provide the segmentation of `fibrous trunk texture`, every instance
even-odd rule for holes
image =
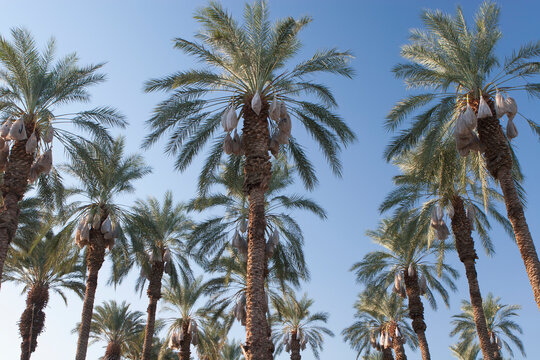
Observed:
[[[150,360],[155,323],[157,303],[161,297],[161,291],[162,279],[164,268],[164,263],[162,262],[154,262],[152,265],[147,294],[149,298],[149,303],[147,311],[148,314],[144,340],[142,360]]]
[[[26,153],[26,140],[21,141],[17,141],[12,145],[3,179],[3,183],[0,187],[3,203],[0,212],[0,285],[1,283],[4,264],[10,245],[18,226],[19,217],[20,211],[18,203],[22,200],[27,188],[28,178],[31,166],[35,155]],[[27,134],[32,134],[33,125],[26,124],[26,128]]]
[[[398,360],[407,360],[407,357],[405,353],[404,345],[404,341],[402,337],[397,337],[395,336],[396,328],[397,326],[395,322],[392,322],[389,327],[389,331],[392,337],[392,345],[395,355],[395,359]]]
[[[106,348],[106,352],[103,359],[106,360],[121,360],[121,345],[117,343],[113,342],[110,342]]]
[[[520,200],[516,189],[516,185],[512,176],[512,159],[510,149],[499,122],[496,116],[486,118],[478,119],[477,129],[479,137],[484,149],[484,157],[486,161],[487,168],[493,177],[498,180],[503,193],[509,219],[512,224],[518,247],[520,252],[530,281],[537,306],[540,308],[540,263],[537,253],[524,213],[523,206]],[[494,105],[491,99],[487,101],[493,114],[495,114]]]
[[[29,360],[31,355],[35,351],[37,344],[37,336],[43,331],[45,320],[45,315],[44,311],[49,299],[49,290],[47,285],[34,285],[27,294],[26,306],[19,323],[19,331],[22,339],[21,346],[21,360]]]
[[[482,298],[478,282],[475,266],[475,260],[478,258],[474,248],[474,241],[471,235],[472,227],[466,213],[463,201],[458,195],[452,196],[452,205],[454,209],[454,215],[451,220],[451,224],[455,239],[456,247],[460,260],[464,264],[468,281],[471,304],[473,309],[474,319],[477,331],[479,337],[480,345],[484,359],[489,360],[493,359],[492,353],[493,353],[482,303]]]
[[[408,301],[409,315],[412,320],[412,325],[413,329],[417,335],[423,360],[430,360],[430,354],[425,332],[427,327],[424,321],[424,308],[420,296],[417,273],[414,273],[413,276],[409,276],[408,271],[404,270],[404,275],[406,290]]]
[[[387,349],[382,349],[382,359],[385,360],[394,360],[393,353],[391,348],[385,348]]]
[[[87,259],[88,275],[82,314],[81,323],[79,331],[79,336],[76,355],[76,360],[85,360],[89,338],[90,326],[92,318],[95,295],[98,281],[98,273],[104,261],[106,241],[101,233],[100,229],[90,229],[89,243],[87,246]],[[102,221],[105,220],[106,216],[102,217]]]
[[[250,100],[245,102],[244,111],[243,144],[245,155],[244,178],[243,191],[248,196],[249,204],[249,222],[247,272],[247,301],[246,344],[244,348],[249,360],[261,360],[272,359],[272,347],[266,315],[265,277],[266,272],[265,249],[265,230],[266,226],[265,209],[265,194],[271,174],[271,165],[268,153],[269,133],[267,119],[268,105],[265,101],[259,116],[250,108]]]
[[[301,340],[297,339],[297,334],[294,330],[291,334],[290,351],[290,359],[293,360],[300,360],[301,358],[301,353],[300,355],[301,348],[300,341]]]
[[[189,325],[189,321],[185,322],[184,322],[182,326],[184,335],[183,339],[180,343],[180,350],[178,354],[179,359],[182,360],[190,360],[190,346],[192,337],[191,335],[188,331]]]

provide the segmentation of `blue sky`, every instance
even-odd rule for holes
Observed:
[[[311,139],[296,126],[295,134],[307,147],[312,160],[317,166],[320,185],[310,194],[328,211],[328,221],[322,222],[310,215],[298,214],[297,219],[303,227],[306,240],[305,251],[313,280],[302,287],[315,301],[314,310],[330,312],[329,326],[337,336],[326,341],[322,359],[354,359],[355,355],[342,340],[339,332],[353,321],[352,305],[360,289],[348,268],[375,247],[364,234],[366,230],[374,228],[379,220],[378,206],[392,186],[391,178],[397,171],[383,161],[382,152],[390,137],[382,127],[384,117],[393,104],[407,93],[401,82],[393,78],[390,68],[399,61],[399,47],[406,42],[409,29],[420,26],[419,14],[422,8],[437,8],[454,13],[456,3],[449,1],[374,1],[270,0],[272,17],[311,15],[315,21],[302,33],[303,47],[300,57],[310,56],[318,48],[350,49],[356,57],[352,64],[358,73],[353,80],[324,77],[324,81],[334,90],[340,106],[339,112],[357,133],[358,141],[343,152],[344,173],[340,180],[334,177]],[[173,49],[171,40],[175,37],[192,39],[197,27],[192,15],[195,8],[206,3],[201,1],[23,1],[3,1],[0,13],[0,34],[7,37],[10,27],[23,26],[31,30],[41,45],[51,36],[56,37],[59,55],[76,51],[83,64],[105,61],[108,81],[92,90],[92,105],[113,105],[127,116],[131,126],[117,133],[126,136],[128,152],[140,152],[141,140],[145,134],[144,122],[162,94],[143,94],[141,88],[146,79],[197,66],[192,59]],[[518,321],[524,331],[523,340],[529,360],[540,358],[537,336],[540,332],[540,314],[533,301],[532,294],[517,247],[499,227],[495,226],[491,234],[496,247],[496,255],[488,259],[477,246],[480,257],[477,267],[482,293],[492,292],[506,303],[523,305]],[[194,196],[197,175],[202,163],[199,157],[186,172],[181,174],[173,171],[173,161],[162,153],[163,142],[143,154],[155,171],[136,183],[137,192],[120,200],[128,206],[136,199],[152,195],[160,198],[167,189],[172,189],[176,200],[188,200]],[[47,310],[46,331],[39,337],[34,359],[73,359],[77,337],[70,333],[80,316],[82,301],[71,295],[67,308],[56,295],[52,295]],[[508,54],[519,45],[540,38],[537,22],[540,2],[517,3],[509,0],[498,2],[502,5],[501,26],[504,36],[497,50],[500,55]],[[526,213],[533,238],[540,236],[540,188],[535,180],[540,177],[538,141],[522,120],[517,119],[520,136],[516,139],[517,151],[526,176],[524,185],[529,199]],[[449,338],[450,316],[458,312],[461,299],[469,297],[463,274],[457,283],[459,291],[452,295],[450,310],[441,305],[437,311],[426,309],[427,336],[434,359],[452,359],[448,347],[456,340]],[[21,354],[17,323],[24,306],[24,295],[20,295],[22,288],[5,283],[0,294],[2,359],[15,359]],[[137,310],[146,311],[147,298],[135,294],[133,276],[115,289],[105,285],[109,271],[107,263],[101,271],[96,304],[108,299],[127,300]],[[520,94],[516,96],[521,111],[538,121],[539,102]],[[96,359],[104,353],[103,343],[89,346],[88,359]],[[224,1],[225,5],[237,16],[241,16],[243,1]],[[481,1],[463,1],[463,8],[469,19]],[[449,261],[462,273],[462,266],[454,253]],[[232,336],[243,340],[243,328],[234,328]],[[63,153],[57,148],[55,162],[62,162]],[[408,352],[409,359],[419,359],[421,354]],[[311,353],[305,352],[304,359],[313,359]],[[296,192],[305,192],[298,185]]]

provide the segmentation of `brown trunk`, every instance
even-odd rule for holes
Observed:
[[[182,341],[180,341],[180,350],[178,354],[179,359],[182,360],[190,360],[190,348],[192,336],[191,335],[188,331],[189,323],[189,321],[185,322],[182,325],[184,337]]]
[[[100,229],[92,229],[90,232],[90,240],[87,246],[87,257],[88,275],[84,301],[76,355],[76,360],[85,360],[88,344],[91,320],[92,320],[94,300],[98,281],[98,273],[104,261],[105,255],[105,249],[107,242],[101,233]],[[105,215],[102,220],[106,219]]]
[[[150,360],[154,330],[156,313],[157,304],[161,296],[161,285],[164,268],[164,263],[162,262],[154,262],[152,266],[147,293],[149,298],[149,303],[147,311],[148,315],[145,331],[145,335],[143,349],[142,360]]]
[[[413,329],[417,335],[423,360],[430,360],[430,354],[425,332],[427,327],[424,321],[424,308],[420,296],[418,281],[418,276],[416,272],[410,277],[406,268],[404,274],[405,283],[408,300],[409,315],[412,320],[412,325]]]
[[[469,287],[470,298],[476,327],[483,356],[487,360],[492,360],[492,349],[483,307],[482,300],[475,267],[475,260],[478,258],[474,248],[474,241],[471,235],[472,227],[466,213],[463,201],[460,196],[454,195],[452,198],[452,205],[454,209],[454,215],[451,220],[451,224],[455,239],[456,247],[460,260],[464,264]]]
[[[110,342],[107,347],[106,350],[103,360],[121,360],[121,345],[117,343],[113,342]]]
[[[403,345],[404,343],[403,336],[399,337],[395,336],[397,324],[394,322],[392,322],[389,328],[389,332],[392,338],[392,345],[395,355],[396,360],[407,360],[404,347]]]
[[[301,348],[300,341],[301,340],[297,339],[297,335],[296,331],[291,332],[290,351],[290,359],[293,360],[301,360],[301,353],[300,355]]]
[[[264,103],[260,115],[256,115],[251,108],[250,101],[246,101],[244,108],[243,149],[245,153],[244,179],[243,190],[248,197],[249,203],[249,222],[247,272],[247,310],[246,333],[246,344],[244,348],[248,356],[247,360],[259,360],[272,359],[272,347],[266,315],[265,275],[266,271],[265,250],[265,231],[266,227],[265,208],[265,194],[271,174],[271,165],[268,153],[269,133],[267,120],[268,104]]]
[[[28,293],[26,303],[26,308],[21,317],[19,324],[19,331],[22,338],[21,349],[21,360],[29,360],[31,355],[35,351],[37,344],[37,336],[43,331],[45,320],[45,315],[44,310],[47,305],[49,298],[49,288],[45,285],[34,285]]]
[[[512,224],[517,244],[523,260],[533,291],[534,297],[538,307],[540,308],[540,262],[535,247],[524,213],[523,206],[519,198],[512,176],[512,159],[509,146],[503,132],[498,119],[494,116],[488,118],[478,119],[478,124],[477,129],[480,140],[484,148],[484,156],[487,168],[493,177],[499,181],[503,193],[509,219]],[[492,100],[487,100],[494,115],[495,111]]]
[[[1,283],[4,263],[10,246],[18,226],[20,210],[18,204],[22,199],[26,191],[31,166],[34,159],[35,155],[26,153],[26,140],[21,141],[17,141],[12,145],[3,179],[3,183],[0,187],[3,203],[0,212],[0,287]],[[26,131],[29,136],[33,131],[33,124],[26,124]]]
[[[393,354],[392,353],[392,349],[390,348],[385,348],[387,349],[382,349],[382,359],[385,360],[394,360]]]

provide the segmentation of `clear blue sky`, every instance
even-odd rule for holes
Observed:
[[[364,235],[366,230],[375,227],[379,219],[378,205],[391,187],[391,177],[396,171],[384,162],[381,155],[390,135],[381,127],[384,117],[395,101],[407,94],[402,84],[393,78],[390,69],[399,60],[399,46],[406,41],[409,29],[420,26],[419,13],[426,6],[453,12],[457,3],[449,1],[374,1],[270,0],[272,17],[311,15],[315,20],[302,35],[304,46],[301,56],[309,56],[318,48],[335,47],[352,50],[356,57],[353,64],[358,74],[354,80],[329,78],[327,82],[335,91],[342,115],[358,134],[358,142],[343,152],[344,174],[342,179],[334,178],[311,140],[295,127],[296,135],[306,144],[318,171],[320,185],[312,194],[328,211],[329,221],[321,222],[311,216],[299,215],[298,220],[303,226],[306,239],[305,251],[313,280],[303,288],[315,301],[315,309],[331,313],[329,326],[338,336],[326,341],[322,359],[355,359],[355,353],[343,342],[339,333],[352,322],[352,305],[360,289],[349,270],[350,266],[374,247]],[[142,84],[146,79],[197,66],[192,60],[172,48],[171,38],[180,36],[191,40],[197,26],[192,17],[193,10],[205,3],[201,1],[4,1],[0,9],[0,34],[7,37],[10,27],[23,26],[31,30],[41,45],[52,35],[56,38],[60,55],[76,50],[83,64],[106,61],[107,83],[94,88],[92,105],[114,105],[127,116],[131,126],[121,133],[126,136],[129,152],[138,152],[145,132],[144,122],[161,96],[142,93]],[[505,302],[523,305],[518,321],[524,330],[523,340],[529,359],[540,359],[540,349],[537,338],[540,333],[540,314],[533,301],[532,293],[517,248],[500,228],[495,226],[491,234],[498,254],[489,259],[479,250],[478,270],[481,289],[484,294],[491,291]],[[70,295],[67,308],[53,293],[47,310],[46,331],[38,338],[38,348],[32,359],[73,359],[76,347],[76,336],[69,333],[79,319],[83,302]],[[184,174],[174,172],[171,159],[163,155],[161,144],[143,154],[155,172],[137,183],[137,192],[121,201],[129,206],[134,199],[151,195],[159,197],[168,189],[172,189],[177,200],[187,200],[194,196],[197,176],[201,163],[199,158]],[[517,45],[540,38],[538,27],[539,2],[518,2],[500,1],[502,7],[501,26],[504,36],[498,49],[499,54],[508,54]],[[540,237],[540,188],[537,180],[540,176],[538,141],[520,119],[516,121],[521,135],[515,140],[526,177],[525,184],[529,200],[526,214],[533,237]],[[21,353],[17,322],[24,307],[24,296],[20,295],[21,288],[5,283],[0,294],[1,319],[0,336],[1,359],[17,359]],[[450,317],[458,312],[461,299],[468,297],[464,275],[458,282],[459,292],[452,295],[450,310],[441,305],[437,312],[426,310],[427,336],[434,360],[452,359],[448,347],[456,340],[448,338]],[[101,271],[96,303],[111,299],[130,301],[135,309],[146,311],[147,298],[134,293],[133,277],[115,290],[105,285],[109,270],[107,264]],[[538,121],[540,103],[519,94],[517,98],[521,111]],[[93,360],[103,355],[102,343],[89,346],[88,359]],[[242,13],[243,1],[224,1],[225,5],[238,16]],[[481,1],[463,1],[464,11],[470,17]],[[463,273],[461,264],[455,254],[450,261]],[[244,339],[242,329],[235,327],[233,337]],[[62,162],[62,153],[57,148],[55,162]],[[419,359],[421,354],[408,352],[409,359]],[[304,359],[313,359],[311,353],[305,352]]]

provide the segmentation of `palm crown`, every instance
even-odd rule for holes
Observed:
[[[296,194],[285,194],[286,189],[293,183],[294,170],[281,159],[274,161],[272,175],[267,192],[265,217],[267,224],[265,231],[269,241],[272,234],[281,238],[277,245],[273,248],[269,266],[271,271],[283,281],[287,280],[297,284],[299,279],[309,279],[309,272],[305,263],[302,248],[304,240],[301,228],[289,212],[296,209],[307,210],[318,216],[322,219],[326,219],[326,212],[317,203],[310,199]],[[212,217],[197,225],[191,236],[190,243],[191,247],[197,246],[197,251],[201,257],[220,256],[225,248],[229,239],[238,236],[245,236],[249,214],[249,206],[248,199],[242,191],[242,186],[244,178],[240,165],[237,161],[223,167],[222,171],[215,174],[210,181],[213,186],[223,186],[227,193],[208,193],[191,201],[187,207],[198,211],[209,210],[219,206],[225,208],[225,216]]]
[[[384,250],[373,251],[365,255],[363,260],[353,265],[352,269],[356,274],[357,280],[367,285],[371,288],[385,290],[395,282],[396,277],[412,268],[419,277],[424,277],[426,281],[425,295],[433,308],[437,307],[434,291],[439,294],[448,307],[449,295],[446,287],[454,291],[456,287],[453,281],[458,277],[458,272],[445,262],[444,258],[440,257],[440,250],[449,250],[453,248],[447,241],[440,245],[435,239],[430,246],[427,240],[429,222],[423,222],[421,217],[414,213],[407,218],[399,216],[391,220],[383,220],[377,230],[367,232],[368,236],[376,243],[382,246]]]
[[[176,156],[176,168],[183,171],[212,137],[220,125],[220,119],[224,111],[240,109],[241,116],[245,111],[245,106],[257,93],[264,104],[268,104],[271,99],[283,101],[292,116],[299,120],[308,132],[319,143],[324,154],[335,173],[340,174],[342,165],[337,157],[342,144],[347,144],[355,138],[353,133],[332,109],[336,104],[335,98],[327,87],[311,80],[309,76],[321,73],[331,73],[350,77],[353,71],[348,64],[351,54],[334,49],[318,51],[309,59],[301,62],[289,70],[285,68],[286,63],[300,50],[299,32],[310,22],[310,18],[304,17],[297,20],[288,17],[271,24],[269,20],[269,11],[264,1],[257,1],[251,5],[246,3],[243,26],[239,24],[216,1],[196,12],[195,18],[203,28],[195,35],[199,43],[179,38],[174,40],[176,48],[196,58],[209,68],[202,70],[191,70],[178,72],[163,78],[150,80],[146,85],[146,91],[163,91],[172,92],[171,96],[157,106],[152,117],[148,122],[153,131],[146,137],[145,145],[151,145],[164,135],[169,134],[166,151]],[[292,156],[307,187],[312,188],[317,182],[312,165],[297,142],[292,137],[288,146],[288,153]],[[220,162],[225,135],[218,135],[199,178],[199,184],[202,189],[207,185],[206,181]],[[313,101],[300,98],[313,95]]]
[[[519,305],[514,305],[502,304],[500,297],[494,297],[492,293],[489,293],[483,300],[483,307],[486,318],[487,326],[491,341],[500,349],[505,348],[513,359],[514,355],[510,342],[514,344],[520,351],[523,356],[525,356],[525,352],[523,344],[517,335],[522,333],[522,329],[513,319],[519,316],[518,311],[522,307]],[[476,333],[472,306],[469,301],[463,300],[461,308],[462,313],[453,316],[452,324],[454,326],[451,332],[451,336],[459,335],[460,342],[455,349],[464,351],[476,347],[477,334]]]
[[[299,340],[302,351],[309,344],[315,357],[319,360],[319,351],[323,349],[323,336],[334,336],[333,332],[324,326],[328,319],[328,314],[324,312],[311,313],[310,309],[314,302],[313,300],[308,298],[306,294],[299,300],[295,298],[294,293],[288,292],[281,298],[273,298],[272,300],[275,311],[274,322],[279,331],[273,333],[275,342],[279,344],[277,350],[278,354],[284,348],[289,351],[290,341],[294,338]]]
[[[467,24],[462,10],[458,7],[456,15],[452,17],[440,11],[425,10],[422,14],[422,20],[426,27],[426,31],[415,29],[411,31],[410,43],[402,47],[401,54],[408,62],[396,65],[393,70],[396,76],[403,79],[408,88],[428,90],[423,93],[412,95],[397,103],[388,115],[386,124],[389,129],[396,130],[409,115],[429,104],[433,104],[418,114],[409,128],[396,137],[388,147],[385,154],[389,159],[416,144],[424,136],[428,139],[450,131],[460,112],[465,108],[468,101],[484,96],[494,97],[496,91],[507,92],[523,90],[532,96],[539,97],[540,84],[527,82],[529,78],[539,73],[538,63],[529,59],[540,56],[540,42],[526,44],[502,62],[495,53],[496,46],[502,35],[498,27],[499,8],[495,3],[486,2],[479,8],[473,27]],[[540,135],[540,127],[528,119],[529,126]]]
[[[395,294],[388,295],[386,292],[380,296],[374,296],[370,292],[366,292],[359,295],[358,299],[354,305],[356,312],[354,316],[356,320],[355,323],[343,330],[342,334],[345,341],[350,343],[351,347],[357,352],[359,356],[363,354],[368,355],[371,353],[371,347],[376,347],[377,341],[381,333],[386,332],[390,332],[390,337],[394,339],[395,327],[399,327],[400,338],[413,349],[417,347],[418,341],[414,332],[410,325],[404,320],[407,316],[407,309],[403,304],[403,300]],[[394,334],[389,330],[394,328]]]

